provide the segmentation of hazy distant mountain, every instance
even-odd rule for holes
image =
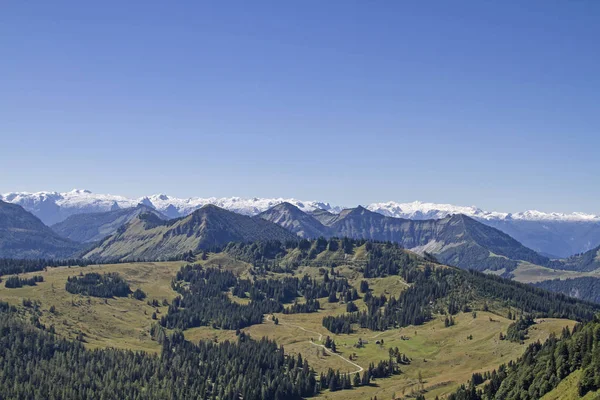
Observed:
[[[21,206],[0,201],[0,258],[66,258],[72,256],[81,249],[80,245],[67,239],[61,237],[44,224],[36,217],[22,208]]]
[[[437,219],[454,214],[461,214],[469,216],[485,224],[496,228],[508,234],[526,246],[542,254],[555,257],[567,257],[573,254],[587,251],[600,244],[600,215],[580,213],[546,213],[533,210],[517,213],[488,212],[473,206],[469,207],[464,207],[445,204],[425,203],[421,202],[405,203],[388,202],[386,203],[375,203],[368,206],[369,210],[388,216],[420,220],[425,219]]]
[[[52,229],[61,236],[79,242],[91,242],[98,241],[114,233],[121,227],[142,213],[154,213],[158,218],[166,220],[168,218],[152,208],[141,204],[136,207],[127,208],[104,212],[96,213],[79,214],[73,215],[61,222],[51,226]]]
[[[284,228],[260,218],[241,215],[212,205],[207,205],[185,217],[164,221],[151,213],[142,214],[135,218],[86,254],[85,257],[99,260],[114,259],[165,259],[177,256],[191,250],[193,251],[221,245],[234,241],[238,242],[268,240],[296,240],[298,237]]]
[[[258,217],[279,225],[303,238],[316,238],[322,236],[328,236],[328,228],[322,224],[315,218],[311,215],[303,212],[297,207],[289,203],[285,202],[259,214]]]
[[[443,263],[464,268],[482,270],[515,269],[519,260],[543,265],[550,261],[499,230],[483,224],[472,218],[459,214],[436,220],[411,220],[384,216],[361,207],[351,209],[342,211],[330,224],[331,234],[338,236],[391,241],[396,242],[409,249],[422,253],[430,253]]]
[[[533,210],[517,213],[491,212],[472,206],[467,207],[445,204],[418,202],[406,203],[387,202],[370,204],[365,208],[386,216],[415,220],[440,219],[450,215],[461,214],[474,218],[487,225],[500,229],[528,247],[543,254],[558,257],[566,257],[592,249],[600,244],[600,216],[581,213],[546,213]],[[86,190],[75,190],[70,192],[8,193],[0,196],[1,200],[21,205],[49,225],[58,223],[75,214],[111,211],[134,207],[140,203],[153,208],[170,218],[178,218],[187,215],[206,204],[213,204],[225,209],[246,215],[255,215],[265,211],[280,203],[287,202],[294,205],[304,212],[314,212],[314,217],[322,223],[330,217],[327,213],[338,214],[343,208],[326,202],[278,198],[252,198],[246,199],[237,197],[223,198],[191,198],[183,199],[161,194],[133,199],[121,196],[94,194]]]
[[[347,237],[397,242],[406,248],[422,253],[430,253],[444,263],[460,267],[481,270],[515,269],[520,260],[543,265],[547,264],[549,260],[533,251],[499,230],[492,228],[464,215],[457,215],[435,220],[413,220],[389,217],[370,211],[363,207],[342,210],[339,214],[332,214],[325,211],[315,211],[308,215],[291,205],[287,204],[275,207],[261,214],[270,220],[296,233],[302,232],[301,236],[307,236],[305,232],[312,232],[310,236]]]
[[[481,220],[481,222],[501,230],[536,251],[552,258],[562,258],[590,250],[600,244],[600,222],[584,221],[546,221],[504,219],[506,220]]]

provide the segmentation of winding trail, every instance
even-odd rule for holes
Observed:
[[[324,346],[324,345],[313,342],[310,338],[309,343],[315,346],[320,347],[326,352],[331,355],[338,357],[348,363],[359,369],[353,371],[347,373],[352,374],[363,372],[364,368],[357,364],[338,354],[333,352],[329,349]],[[278,325],[286,326],[296,328],[308,333],[317,334],[319,337],[318,342],[322,341],[323,335],[315,331],[309,330],[301,326],[282,322],[279,322]],[[271,314],[266,316],[266,321],[273,323]]]
[[[385,331],[383,331],[379,333],[374,335],[375,336],[370,337],[373,339],[378,337],[387,332]]]

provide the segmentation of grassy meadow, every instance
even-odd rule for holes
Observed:
[[[321,393],[321,398],[346,400],[371,398],[386,399],[408,397],[412,392],[422,391],[428,399],[450,393],[459,385],[469,380],[473,372],[491,370],[519,356],[525,350],[525,345],[499,340],[500,332],[505,333],[511,320],[494,313],[478,311],[475,319],[472,313],[461,313],[455,316],[455,326],[444,327],[444,316],[439,316],[424,325],[378,332],[362,329],[348,335],[335,335],[326,330],[321,323],[323,316],[345,313],[346,304],[330,303],[325,298],[320,300],[322,311],[310,314],[275,314],[280,323],[276,326],[269,317],[262,323],[243,330],[256,338],[266,336],[275,340],[291,353],[301,353],[318,372],[331,368],[346,372],[353,372],[389,357],[389,349],[395,347],[412,359],[411,365],[401,366],[403,373],[391,378],[376,380],[372,386],[345,391]],[[82,267],[51,268],[46,271],[27,274],[22,276],[43,275],[44,281],[37,286],[9,289],[0,284],[0,299],[21,307],[23,299],[40,301],[42,313],[41,322],[48,326],[53,325],[58,334],[75,340],[81,333],[88,348],[109,347],[156,352],[160,351],[160,346],[150,338],[149,329],[154,322],[151,317],[153,312],[166,313],[167,306],[152,307],[147,304],[148,300],[169,301],[177,295],[171,288],[171,280],[184,262],[168,262],[146,263],[141,262]],[[139,288],[146,292],[147,299],[140,301],[130,297],[105,299],[69,294],[65,289],[67,277],[92,272],[118,272],[130,285],[132,290]],[[573,320],[545,319],[530,328],[528,342],[546,339],[550,333],[559,333],[564,326],[574,326]],[[220,341],[235,340],[235,332],[198,326],[184,332],[186,338],[191,341],[206,340]],[[397,295],[408,286],[399,276],[368,279],[373,294]],[[249,265],[221,254],[210,256],[202,265],[229,269],[241,276],[248,276]],[[358,288],[361,277],[353,268],[341,266],[336,269]],[[337,344],[338,356],[323,351],[322,345],[326,336],[332,337]],[[301,276],[306,273],[316,276],[318,268],[301,267],[295,274]],[[362,348],[354,347],[360,338],[368,343]],[[355,303],[361,308],[366,307],[361,299]]]

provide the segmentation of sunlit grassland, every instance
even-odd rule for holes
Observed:
[[[318,346],[328,334],[335,340],[339,354],[365,368],[369,365],[389,357],[389,348],[397,348],[412,359],[412,364],[401,367],[403,374],[375,381],[372,386],[345,391],[321,393],[323,398],[365,399],[376,396],[380,399],[391,399],[393,394],[400,398],[414,390],[425,389],[426,399],[450,393],[459,385],[469,380],[473,372],[491,370],[519,356],[526,346],[498,339],[500,332],[504,332],[512,321],[491,312],[478,311],[475,319],[471,313],[461,313],[455,316],[456,325],[444,328],[444,316],[439,316],[424,325],[378,332],[358,328],[351,335],[333,335],[322,326],[322,318],[327,315],[337,315],[345,312],[346,304],[329,302],[324,298],[319,300],[322,308],[317,314],[275,314],[279,321],[278,326],[269,320],[243,330],[256,339],[265,336],[275,340],[291,353],[301,353],[318,372],[333,368],[344,372],[355,371],[356,367],[341,358],[323,353],[322,348]],[[25,275],[42,275],[45,281],[35,286],[9,290],[0,284],[0,299],[20,306],[24,298],[41,301],[42,321],[46,326],[54,325],[58,334],[74,340],[81,331],[88,348],[108,347],[159,352],[161,347],[149,335],[150,326],[154,323],[151,316],[158,308],[158,318],[167,311],[167,306],[152,307],[147,304],[147,300],[170,301],[177,295],[171,288],[171,281],[184,262],[163,262],[159,263],[130,263],[70,268],[62,267]],[[65,289],[67,277],[92,272],[117,272],[127,280],[133,290],[140,288],[147,293],[147,299],[140,301],[130,298],[103,299],[69,294]],[[393,277],[366,279],[375,295],[397,296],[409,286],[398,275]],[[551,332],[559,333],[564,326],[574,326],[573,320],[543,319],[530,329],[528,342],[546,339]],[[236,340],[235,332],[204,327],[185,330],[185,337],[190,341],[209,340],[220,342],[226,340]],[[243,277],[250,277],[248,264],[221,254],[209,256],[208,260],[200,261],[203,265],[228,269]],[[356,269],[348,266],[338,266],[334,271],[344,276],[358,289],[362,276]],[[318,267],[300,267],[295,275],[299,277],[306,273],[320,280],[321,274]],[[490,305],[490,310],[506,316],[506,310]],[[369,342],[362,348],[354,347],[360,338]],[[366,307],[361,299],[356,302],[360,309]],[[56,313],[48,312],[53,305]],[[274,277],[284,274],[268,274]],[[249,301],[234,298],[235,301]]]

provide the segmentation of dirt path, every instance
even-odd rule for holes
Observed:
[[[353,371],[347,373],[349,374],[361,373],[364,369],[359,365],[338,354],[333,352],[329,349],[324,346],[325,345],[314,343],[311,338],[309,341],[309,343],[315,346],[320,347],[326,352],[331,355],[338,357],[348,363],[359,369]],[[319,336],[318,341],[322,341],[323,335],[317,332],[309,330],[301,326],[297,325],[290,324],[282,322],[279,322],[278,326],[279,325],[291,327],[299,329],[305,332],[314,334]],[[266,316],[266,321],[273,323],[271,315]]]

